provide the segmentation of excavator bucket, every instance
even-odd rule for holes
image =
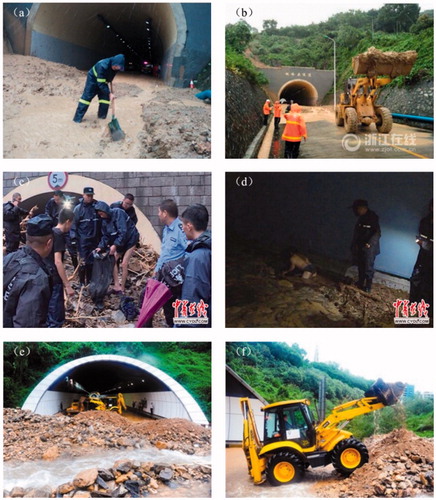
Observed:
[[[354,74],[364,74],[370,77],[382,75],[386,75],[392,78],[397,76],[409,74],[417,58],[417,52],[412,50],[403,52],[383,52],[371,46],[367,51],[352,58],[352,65]]]
[[[402,382],[390,383],[385,383],[382,379],[378,379],[371,387],[368,391],[365,392],[365,397],[375,397],[386,406],[390,406],[398,402],[404,391],[406,386]]]

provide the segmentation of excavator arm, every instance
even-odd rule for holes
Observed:
[[[242,446],[247,462],[250,475],[252,476],[255,484],[259,484],[264,481],[262,474],[266,466],[266,459],[259,457],[259,451],[261,447],[261,443],[258,432],[253,411],[252,410],[249,398],[241,398],[240,401],[243,419],[243,437]]]

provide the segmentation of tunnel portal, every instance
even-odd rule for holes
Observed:
[[[57,368],[46,376],[33,390],[24,403],[23,408],[42,415],[50,415],[67,408],[74,401],[86,394],[98,392],[105,395],[114,395],[121,392],[128,407],[132,407],[134,402],[146,400],[145,412],[153,402],[154,415],[166,418],[184,418],[202,425],[208,424],[206,417],[193,397],[177,382],[164,372],[148,364],[129,357],[114,355],[95,355],[77,359],[67,363]]]
[[[288,102],[292,101],[304,106],[316,106],[318,99],[318,93],[316,89],[313,84],[305,80],[292,80],[287,82],[283,85],[279,91],[278,95],[279,99],[284,98]]]

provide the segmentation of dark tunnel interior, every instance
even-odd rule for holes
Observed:
[[[316,105],[317,100],[318,96],[317,92],[314,86],[310,83],[306,81],[302,80],[294,80],[285,84],[282,88],[279,94],[279,99],[284,98],[288,102],[292,101],[301,105],[308,106],[312,106]]]
[[[102,394],[112,394],[120,392],[124,393],[168,391],[169,389],[164,383],[154,376],[133,366],[118,362],[105,360],[92,362],[87,363],[74,368],[55,381],[48,389],[52,391],[69,392],[75,393],[80,392],[99,392]]]
[[[45,212],[45,208],[46,204],[53,196],[53,192],[46,192],[44,193],[39,193],[36,195],[26,199],[19,206],[25,210],[29,211],[32,207],[36,206],[39,208],[34,212],[34,216]],[[63,191],[65,199],[67,202],[64,206],[68,208],[74,209],[74,207],[78,202],[83,195],[67,191]],[[19,192],[19,187],[16,191]]]

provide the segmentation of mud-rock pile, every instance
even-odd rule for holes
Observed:
[[[4,498],[16,497],[39,498],[89,498],[93,497],[108,498],[132,498],[145,497],[156,493],[166,487],[173,489],[180,487],[188,487],[194,482],[210,482],[211,468],[205,465],[188,466],[184,465],[162,465],[149,462],[143,463],[127,460],[119,460],[110,469],[99,469],[95,468],[81,471],[70,481],[54,488],[48,485],[36,488],[25,488],[16,487],[8,492],[4,492]]]
[[[4,409],[4,460],[22,461],[43,459],[53,460],[63,455],[80,456],[95,452],[96,449],[114,449],[129,450],[146,448],[153,445],[161,449],[176,450],[186,454],[206,455],[210,453],[210,430],[183,419],[166,419],[161,421],[139,422],[131,422],[124,417],[112,412],[91,411],[72,417],[60,415],[44,416],[17,409]]]

